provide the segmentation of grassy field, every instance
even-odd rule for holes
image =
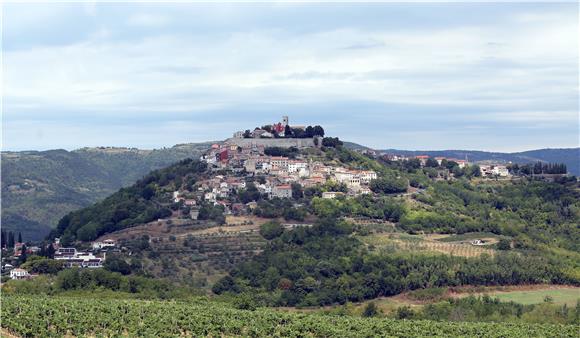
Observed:
[[[569,306],[575,306],[576,302],[580,300],[580,288],[564,288],[566,289],[544,290],[518,291],[490,293],[491,296],[499,298],[502,301],[512,301],[523,304],[536,304],[544,302],[546,297],[551,297],[552,301],[557,304],[566,304]]]
[[[498,240],[503,236],[499,236],[495,234],[488,232],[480,232],[476,233],[469,233],[458,235],[451,235],[444,237],[442,237],[435,240],[437,240],[443,242],[454,242],[469,241],[477,239],[485,239],[483,238],[494,239]]]
[[[482,254],[494,255],[495,251],[493,249],[480,246],[475,246],[468,243],[444,242],[435,239],[436,237],[432,235],[411,235],[403,233],[379,233],[366,236],[361,236],[360,240],[380,251],[391,252],[399,252],[404,251],[413,252],[436,253],[450,254],[450,255],[466,257],[476,257]]]

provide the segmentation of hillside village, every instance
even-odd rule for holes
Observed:
[[[209,175],[203,176],[185,189],[174,190],[168,203],[177,207],[165,217],[157,221],[170,227],[173,222],[185,225],[183,218],[195,222],[213,219],[219,223],[226,223],[224,217],[254,215],[259,205],[258,200],[286,200],[293,201],[285,210],[305,209],[299,200],[308,188],[319,192],[319,198],[327,200],[379,195],[383,193],[371,187],[381,177],[376,171],[366,168],[348,166],[320,155],[322,148],[338,147],[343,143],[336,138],[325,137],[324,129],[320,126],[291,126],[289,118],[284,116],[282,121],[243,132],[236,132],[233,137],[222,142],[213,144],[199,159],[208,166]],[[433,170],[433,180],[453,180],[456,175],[463,175],[467,172],[476,177],[499,179],[514,179],[527,174],[539,176],[552,180],[565,175],[565,169],[557,165],[538,164],[534,167],[495,163],[469,163],[467,159],[436,157],[432,158],[426,155],[419,155],[411,157],[382,153],[369,149],[357,150],[361,155],[390,165]],[[110,238],[103,238],[78,248],[61,245],[59,238],[54,238],[48,254],[61,268],[102,268],[108,252],[113,253],[129,250]],[[13,279],[29,279],[36,275],[16,266],[27,259],[21,255],[47,255],[46,248],[25,245],[22,241],[2,242],[3,249],[10,249],[14,255],[2,258],[2,271]],[[404,187],[398,188],[400,192],[422,193],[421,186],[404,180]],[[261,245],[261,239],[253,239],[250,255],[254,254]],[[257,224],[241,231],[254,232]],[[304,216],[285,216],[303,221]],[[471,245],[481,245],[482,241],[475,239]],[[290,223],[285,227],[295,226]],[[223,216],[215,217],[215,213]]]

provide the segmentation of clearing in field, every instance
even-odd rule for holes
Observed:
[[[428,252],[441,253],[465,257],[476,257],[484,254],[494,255],[496,250],[483,246],[475,246],[467,242],[444,242],[437,240],[439,237],[431,235],[411,235],[403,233],[377,233],[367,236],[361,236],[360,238],[363,242],[379,251],[395,252],[399,251]]]

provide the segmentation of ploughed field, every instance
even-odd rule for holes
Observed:
[[[298,313],[286,313],[263,308],[252,311],[235,309],[224,303],[202,299],[185,302],[74,298],[34,296],[2,296],[2,329],[12,334],[29,337],[92,336],[147,336],[151,337],[198,336],[253,336],[257,337],[274,336],[346,337],[361,336],[422,337],[430,336],[447,337],[467,336],[489,337],[577,337],[579,326],[488,323],[468,323],[394,320],[390,319],[364,318]]]

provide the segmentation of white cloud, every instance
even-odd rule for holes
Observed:
[[[175,29],[168,28],[177,20],[166,14],[151,13],[140,8],[123,19],[135,32],[135,38],[119,39],[120,27],[109,23],[100,25],[85,40],[65,45],[39,45],[24,49],[10,50],[4,53],[4,93],[7,120],[17,121],[19,112],[48,111],[64,107],[78,115],[90,116],[96,112],[104,116],[115,115],[122,111],[128,116],[171,111],[195,114],[262,104],[312,104],[345,100],[419,105],[477,107],[500,113],[489,113],[495,121],[535,124],[552,120],[574,122],[574,104],[578,97],[578,18],[564,13],[517,12],[509,21],[434,28],[415,27],[403,29],[346,27],[293,33],[280,28],[245,29],[218,31],[188,30],[182,21]],[[225,24],[238,15],[230,6],[210,12]],[[136,34],[149,27],[158,28],[155,34]],[[57,20],[57,13],[45,20]]]
[[[132,26],[153,27],[157,27],[162,26],[168,23],[169,19],[164,16],[146,13],[141,13],[130,16],[128,20],[128,24]]]

